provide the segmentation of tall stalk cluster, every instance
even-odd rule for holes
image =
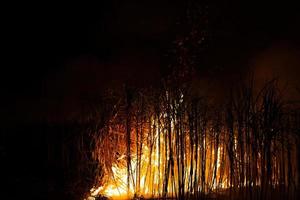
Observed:
[[[229,96],[222,105],[213,105],[204,97],[193,95],[190,89],[187,85],[166,84],[160,89],[135,90],[126,88],[115,106],[114,114],[98,132],[102,132],[97,139],[94,155],[101,164],[104,174],[101,178],[104,192],[106,183],[115,184],[120,193],[126,192],[137,197],[141,196],[157,198],[196,199],[206,198],[210,194],[221,194],[226,193],[226,198],[232,199],[238,196],[247,199],[271,199],[276,192],[283,198],[296,198],[299,185],[299,112],[296,105],[291,105],[283,99],[280,92],[276,86],[276,81],[270,81],[258,94],[254,94],[252,84],[245,85],[233,90]],[[126,179],[121,179],[116,170],[126,168]]]

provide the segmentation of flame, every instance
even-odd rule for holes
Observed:
[[[128,176],[126,160],[126,155],[121,155],[111,167],[111,173],[107,175],[108,179],[105,184],[99,187],[93,187],[89,196],[94,197],[100,195],[108,197],[112,199],[130,199],[136,196],[148,198],[155,197],[161,197],[163,194],[163,187],[167,186],[167,192],[166,196],[171,197],[176,197],[178,193],[177,189],[180,184],[184,185],[184,191],[188,191],[189,187],[191,187],[190,180],[191,173],[194,174],[193,179],[199,184],[200,180],[194,178],[195,174],[199,175],[195,168],[196,165],[199,169],[202,164],[201,159],[195,160],[192,157],[191,148],[198,152],[202,151],[199,145],[197,150],[187,133],[185,136],[185,143],[180,145],[185,145],[183,154],[176,148],[175,125],[175,121],[171,121],[172,134],[171,145],[167,138],[167,134],[163,128],[159,130],[155,125],[159,122],[152,119],[152,127],[154,131],[153,136],[152,143],[148,143],[146,139],[141,140],[140,151],[136,147],[132,147],[129,179],[130,180],[128,184]],[[222,189],[229,187],[227,180],[228,179],[224,169],[224,156],[223,147],[220,143],[217,150],[214,149],[212,142],[208,136],[203,139],[206,156],[204,160],[206,169],[205,174],[205,179],[212,183],[206,186],[200,190],[204,192],[210,190]],[[165,176],[170,160],[173,165],[173,169],[168,172],[169,176]],[[173,148],[172,156],[167,149]],[[214,167],[216,169],[215,178],[213,171]],[[191,165],[195,166],[192,168]]]

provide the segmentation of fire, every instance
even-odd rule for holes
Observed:
[[[297,164],[293,160],[297,154],[296,149],[291,146],[296,144],[290,128],[291,124],[299,124],[297,120],[291,121],[289,115],[285,116],[281,103],[274,98],[274,89],[267,90],[258,97],[250,98],[247,89],[243,98],[233,96],[228,105],[215,108],[200,100],[192,98],[189,94],[184,101],[180,91],[164,92],[153,98],[151,91],[149,97],[139,93],[134,100],[126,98],[111,115],[101,129],[96,128],[92,156],[99,164],[95,176],[96,185],[91,189],[87,199],[91,200],[103,196],[113,199],[152,198],[195,199],[217,194],[233,195],[246,192],[262,195],[272,187],[277,190],[289,188],[295,177],[299,177],[297,170]],[[283,129],[287,125],[288,131]],[[127,97],[131,96],[128,91]]]
[[[131,178],[132,180],[131,184],[129,186],[129,191],[127,191],[127,170],[126,166],[119,166],[115,163],[112,167],[112,170],[113,174],[110,180],[104,187],[99,187],[102,188],[98,190],[94,195],[98,195],[96,194],[99,193],[105,196],[114,198],[115,199],[127,197],[129,197],[129,198],[133,196],[135,192],[134,185],[134,181],[137,180],[136,173],[133,173]],[[146,164],[150,161],[147,157],[148,154],[149,156],[149,152],[148,147],[144,146],[142,156],[142,167],[141,182],[145,184],[145,180],[147,172],[146,168]],[[137,170],[137,156],[133,154],[133,157],[131,161],[131,166],[134,172]],[[141,188],[141,190],[145,189],[146,188]]]
[[[206,182],[211,182],[211,185],[206,185],[201,190],[205,192],[218,189],[227,188],[228,186],[227,178],[223,168],[225,168],[223,146],[219,145],[217,150],[215,150],[209,136],[205,137],[203,141],[205,155],[205,159],[200,159],[196,160],[192,157],[196,152],[203,156],[200,152],[202,150],[200,145],[196,148],[187,133],[185,134],[184,143],[178,142],[180,135],[175,131],[176,121],[171,121],[172,137],[170,141],[167,136],[166,128],[162,126],[160,129],[157,127],[158,121],[153,119],[151,125],[153,132],[151,142],[147,141],[146,137],[132,147],[130,167],[130,174],[128,175],[126,159],[126,155],[121,155],[111,167],[111,172],[108,176],[107,181],[104,185],[97,187],[93,187],[90,192],[90,197],[95,197],[99,195],[105,196],[114,199],[130,199],[136,196],[148,198],[153,197],[161,197],[164,195],[168,197],[176,197],[180,193],[176,189],[183,186],[183,191],[188,191],[197,184],[195,191],[199,190],[201,180],[197,178],[203,160],[205,161],[205,176]],[[178,147],[178,145],[183,147],[183,153]],[[145,132],[150,132],[146,128]],[[215,169],[215,175],[213,169]],[[139,145],[140,149],[137,148]],[[129,175],[129,184],[128,182]]]

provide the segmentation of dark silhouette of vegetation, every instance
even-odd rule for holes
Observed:
[[[115,173],[110,170],[114,163],[119,162],[119,166],[127,166],[127,190],[129,191],[132,184],[135,197],[148,195],[156,198],[197,199],[206,198],[213,194],[222,196],[222,198],[231,199],[241,198],[246,199],[271,199],[278,198],[297,199],[299,190],[299,110],[296,104],[290,104],[285,100],[277,86],[277,80],[270,81],[262,88],[258,94],[254,94],[252,81],[233,88],[229,97],[223,105],[213,105],[208,102],[205,97],[192,95],[188,82],[179,83],[168,80],[161,89],[125,90],[125,95],[118,96],[121,100],[115,101],[116,114],[107,120],[94,139],[99,141],[95,147],[94,155],[101,164],[103,176],[94,183],[102,183],[105,187],[105,178],[113,177]],[[143,156],[145,146],[150,148],[146,155],[150,160],[146,162]],[[122,161],[121,156],[125,155],[126,159]],[[133,168],[132,162],[136,163]],[[143,175],[145,168],[147,172]],[[155,166],[153,162],[158,162]]]

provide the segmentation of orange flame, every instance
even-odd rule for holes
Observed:
[[[197,150],[192,145],[189,136],[185,135],[185,146],[183,155],[176,149],[174,136],[172,139],[172,144],[169,144],[164,136],[167,133],[161,132],[156,128],[154,128],[154,139],[152,144],[147,143],[147,141],[143,139],[139,156],[137,151],[131,152],[131,161],[130,182],[127,184],[127,179],[128,175],[127,170],[127,164],[117,164],[120,163],[126,163],[126,156],[124,155],[120,156],[117,162],[112,165],[110,174],[106,183],[99,187],[93,187],[90,191],[90,197],[94,197],[101,195],[114,199],[130,199],[136,196],[142,196],[146,198],[151,197],[161,197],[163,192],[163,187],[166,176],[164,175],[170,158],[170,152],[166,151],[170,147],[174,149],[173,155],[173,174],[168,177],[167,193],[166,196],[175,197],[177,193],[176,189],[179,185],[178,180],[180,177],[182,181],[183,179],[184,191],[188,191],[191,172],[195,174],[195,166],[200,167],[202,163],[200,159],[198,160],[191,159],[191,148],[194,148],[194,150],[200,152],[200,145]],[[229,187],[228,179],[225,168],[226,167],[225,162],[223,148],[222,144],[219,145],[217,150],[215,150],[208,136],[202,141],[205,148],[206,157],[205,162],[205,179],[210,181],[212,183],[201,190],[205,192],[209,190],[224,189]],[[172,132],[174,132],[175,122],[171,121]],[[183,156],[183,165],[176,159],[181,157]],[[216,163],[216,177],[213,177],[214,166]],[[152,127],[155,127],[155,120],[152,120]],[[215,156],[217,156],[216,162],[215,161]],[[190,166],[193,165],[194,169]]]

